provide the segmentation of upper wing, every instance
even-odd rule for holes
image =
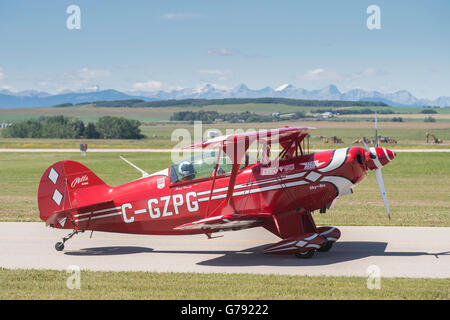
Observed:
[[[256,141],[271,143],[278,143],[282,144],[295,138],[296,138],[300,141],[308,134],[317,128],[311,127],[286,127],[288,128],[271,129],[239,134],[221,136],[205,140],[199,143],[192,145],[186,148],[211,148],[222,147],[227,148],[227,146],[245,143],[249,145],[253,142]]]

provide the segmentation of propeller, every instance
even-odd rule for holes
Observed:
[[[374,147],[378,147],[378,131],[377,118],[377,114],[375,111],[375,132],[374,143]]]
[[[386,191],[383,179],[382,173],[380,168],[379,168],[375,170],[375,173],[378,185],[381,193],[389,220],[391,220],[390,212],[388,202]]]
[[[368,153],[371,159],[376,159],[377,157],[376,155],[371,152],[371,151],[367,146],[366,141],[365,143],[366,138],[364,137],[363,136],[362,142],[364,146],[364,147]]]
[[[378,186],[384,203],[389,220],[391,220],[390,212],[388,202],[386,191],[382,174],[381,168],[382,167],[377,165],[377,169],[375,169],[375,173],[377,181]],[[376,152],[375,148],[373,153],[367,146],[365,137],[363,137],[362,142],[369,155],[369,157],[380,165]],[[378,147],[378,132],[377,117],[377,113],[375,113],[375,131],[374,144],[374,148]]]

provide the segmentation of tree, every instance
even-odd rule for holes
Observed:
[[[296,119],[305,118],[306,116],[304,112],[298,111],[300,112],[295,112],[294,115],[292,115],[291,119]]]
[[[85,130],[85,138],[90,139],[96,139],[100,138],[100,134],[99,133],[96,129],[95,124],[91,122],[89,122]]]
[[[422,112],[420,113],[425,114],[435,114],[439,113],[435,110],[431,109],[425,109],[420,111]]]
[[[100,118],[96,126],[96,129],[100,135],[100,138],[109,139],[140,139],[144,137],[139,129],[140,121],[127,119],[123,117],[116,117],[106,116]]]

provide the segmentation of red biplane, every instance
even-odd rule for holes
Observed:
[[[380,169],[394,159],[396,153],[381,147],[350,147],[313,153],[309,153],[305,145],[313,128],[303,127],[288,127],[279,129],[216,137],[191,146],[192,149],[208,149],[187,159],[175,163],[164,170],[150,174],[136,167],[144,175],[137,180],[115,187],[109,186],[82,164],[74,161],[59,161],[50,166],[44,173],[40,181],[38,196],[40,216],[47,226],[74,230],[55,245],[57,251],[64,250],[64,243],[74,235],[85,230],[139,234],[168,235],[205,234],[209,239],[214,232],[262,227],[280,237],[281,241],[265,248],[263,252],[273,254],[294,254],[300,258],[309,258],[317,251],[328,251],[341,235],[336,227],[316,227],[311,213],[319,209],[321,213],[332,208],[337,199],[352,193],[352,188],[364,179],[368,170],[375,170],[378,183],[389,216],[389,210],[383,180]],[[254,142],[262,150],[259,159],[255,161],[249,154],[249,148]],[[271,155],[271,148],[278,143],[280,151],[277,156]]]

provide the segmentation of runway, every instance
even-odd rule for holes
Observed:
[[[312,259],[297,259],[293,255],[281,256],[263,254],[263,247],[280,240],[263,228],[259,228],[215,234],[223,237],[208,240],[205,235],[185,236],[159,236],[129,235],[95,232],[90,239],[90,231],[77,235],[67,242],[64,251],[58,252],[54,249],[54,244],[71,231],[46,228],[44,223],[31,223],[5,222],[0,224],[0,268],[24,268],[65,270],[69,265],[77,265],[83,270],[179,272],[281,274],[292,275],[367,276],[367,269],[373,265],[378,266],[382,277],[450,278],[450,228],[416,227],[339,227],[342,233],[341,239],[334,245],[330,252],[317,252]]]

